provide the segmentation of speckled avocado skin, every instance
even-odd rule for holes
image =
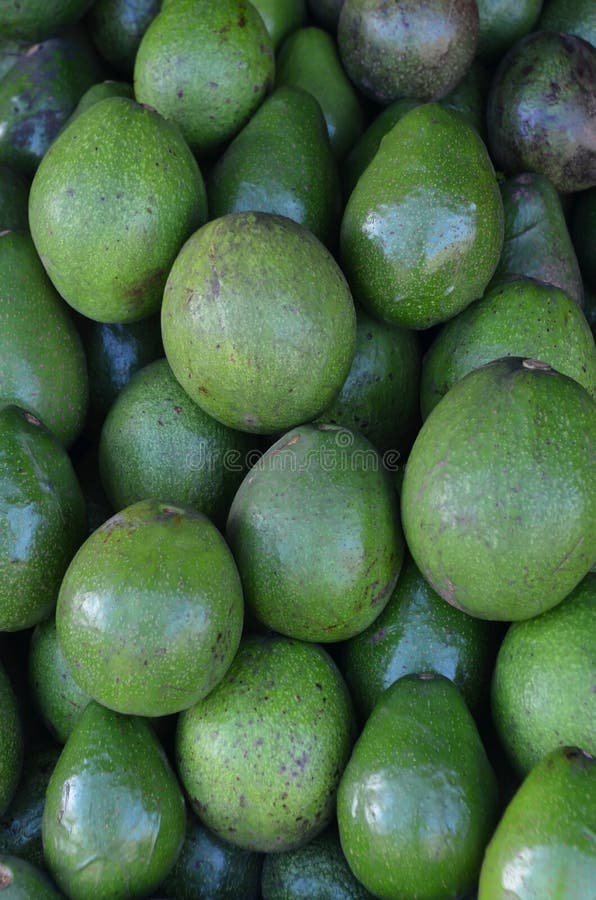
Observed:
[[[574,747],[559,748],[541,761],[528,776],[508,806],[488,846],[480,875],[478,900],[507,900],[511,897],[548,897],[554,900],[575,900],[592,896],[594,885],[594,847],[593,840],[594,810],[596,806],[596,759]]]
[[[306,844],[328,824],[334,813],[336,788],[354,742],[351,700],[340,674],[332,660],[321,647],[278,636],[245,638],[225,678],[208,697],[180,716],[176,742],[178,770],[192,806],[204,823],[221,837],[243,848],[266,852],[287,850]]]
[[[49,276],[66,301],[85,316],[101,322],[133,322],[158,311],[168,271],[183,242],[206,218],[205,190],[198,166],[176,127],[156,113],[127,98],[112,97],[95,104],[61,133],[45,156],[32,183],[29,201],[30,232]]]
[[[591,331],[583,313],[569,297],[556,287],[531,279],[519,278],[487,291],[486,295],[443,326],[424,359],[420,398],[422,413],[425,418],[452,386],[469,372],[491,361],[508,356],[525,356],[544,361],[560,372],[579,382],[596,401],[596,349]]]
[[[594,456],[596,452],[596,404],[579,384],[538,361],[513,358],[497,360],[469,373],[449,391],[424,423],[408,458],[402,488],[402,519],[408,547],[424,576],[444,599],[470,614],[483,618],[510,621],[531,618],[560,602],[589,571],[596,557],[596,483],[594,479]]]
[[[593,88],[596,78],[596,47],[574,35],[551,32],[534,32],[521,40],[505,55],[494,75],[487,105],[488,143],[496,166],[508,174],[531,171],[544,175],[550,179],[558,191],[565,193],[587,189],[596,184],[596,95]]]
[[[419,900],[441,900],[462,895],[474,885],[495,820],[497,794],[496,781],[472,717],[455,685],[443,676],[428,674],[404,676],[383,693],[360,735],[339,785],[337,813],[341,845],[353,873],[378,898],[415,897]]]
[[[54,34],[62,28],[72,24],[82,17],[86,10],[91,6],[92,0],[7,0],[2,6],[0,14],[0,31],[3,37],[22,40],[32,42],[42,40]]]
[[[359,180],[346,205],[340,235],[342,264],[355,298],[379,318],[405,327],[423,329],[452,317],[482,294],[497,266],[503,243],[503,206],[494,171],[486,148],[476,131],[459,115],[436,104],[423,104],[406,113],[386,135],[375,156]]]
[[[74,900],[133,898],[147,896],[161,883],[175,862],[183,841],[185,825],[184,802],[180,788],[163,751],[147,722],[137,718],[123,716],[90,702],[65,746],[48,785],[42,828],[44,852],[47,865],[58,885]]]
[[[464,75],[475,54],[479,28],[477,4],[472,0],[400,0],[394,3],[387,0],[344,0],[338,23],[338,44],[343,64],[350,78],[364,94],[379,103],[386,104],[403,97],[414,98],[426,101],[437,99],[449,92]]]
[[[243,622],[243,596],[238,573],[230,552],[219,532],[204,515],[189,509],[149,499],[132,505],[111,518],[88,538],[71,563],[61,585],[56,615],[58,638],[68,666],[79,685],[97,701],[123,713],[148,716],[167,715],[188,707],[204,696],[220,681],[231,662],[238,646]]]

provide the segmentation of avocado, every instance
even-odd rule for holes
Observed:
[[[233,845],[221,839],[206,827],[190,813],[187,818],[186,836],[179,856],[174,867],[161,886],[161,891],[177,900],[240,900],[260,900],[259,892],[262,861],[262,855]]]
[[[488,146],[496,166],[508,174],[532,171],[548,177],[558,191],[568,193],[590,188],[596,184],[596,130],[594,126],[594,84],[596,80],[596,47],[574,35],[552,32],[533,32],[516,43],[501,61],[494,75],[487,103]]]
[[[590,573],[580,583],[559,605],[538,617],[511,625],[500,648],[493,676],[492,691],[492,711],[500,740],[517,771],[524,776],[554,748],[566,745],[576,745],[596,756],[596,709],[594,703],[594,647],[596,643],[596,574]]]
[[[2,726],[0,730],[0,816],[5,813],[16,792],[22,769],[23,739],[23,731],[16,697],[9,679],[4,667],[0,664],[0,707],[2,711]]]
[[[29,48],[29,42],[24,42],[17,40],[12,40],[3,36],[5,35],[0,35],[0,79],[12,68],[15,63]]]
[[[5,405],[0,410],[0,593],[0,631],[16,631],[30,627],[52,614],[63,574],[85,535],[85,508],[82,494],[68,455],[52,433],[32,414],[14,405]]]
[[[217,218],[229,213],[243,211],[258,211],[283,215],[306,227],[325,244],[334,246],[337,241],[341,211],[341,191],[336,161],[332,153],[325,123],[319,104],[312,95],[296,87],[280,87],[267,99],[227,149],[210,172],[207,184],[210,218]]]
[[[192,236],[180,252],[168,276],[162,307],[162,335],[166,356],[175,376],[189,396],[207,413],[233,429],[259,433],[279,433],[318,415],[339,391],[348,374],[354,354],[356,329],[354,304],[342,272],[332,256],[309,230],[284,217],[266,213],[238,212],[211,221]]]
[[[337,784],[351,751],[354,735],[352,706],[345,683],[330,656],[319,646],[274,635],[244,638],[235,659],[221,682],[205,699],[180,715],[176,739],[177,766],[191,805],[205,825],[216,832],[218,836],[242,848],[260,852],[284,851],[305,845],[326,827],[334,814]]]
[[[285,38],[303,25],[306,15],[306,9],[305,0],[253,0],[253,5],[261,16],[273,43],[273,47],[277,50]]]
[[[178,0],[175,4],[167,5],[150,24],[139,45],[134,68],[134,88],[137,101],[150,105],[178,126],[192,151],[200,156],[213,154],[242,128],[264,99],[273,82],[275,68],[273,44],[262,18],[249,0]]]
[[[583,278],[592,291],[596,291],[596,187],[580,193],[576,197],[571,219],[571,234]]]
[[[427,583],[412,560],[408,558],[404,564],[395,588],[385,608],[369,627],[337,648],[336,659],[348,686],[361,722],[366,722],[384,690],[404,675],[422,672],[434,672],[451,679],[458,686],[471,711],[477,711],[489,685],[495,638],[493,627],[488,623],[467,615],[447,604]]]
[[[543,30],[535,28],[542,6],[542,0],[477,0],[479,19],[479,27],[478,56],[489,62],[498,61],[512,45],[527,34],[535,30]]]
[[[66,306],[47,277],[28,232],[0,232],[0,300],[2,311],[2,328],[0,332],[0,357],[2,361],[2,373],[0,377],[0,404],[16,403],[38,416],[63,444],[71,445],[82,431],[88,404],[88,380],[83,348]]]
[[[545,0],[539,20],[537,30],[563,32],[578,36],[596,46],[596,8],[591,0]]]
[[[94,0],[11,0],[3,4],[0,13],[0,32],[3,38],[14,39],[30,42],[39,41],[51,36],[65,27],[73,24],[79,20],[91,5]]]
[[[569,297],[556,287],[529,278],[518,278],[491,289],[480,299],[443,326],[424,358],[420,398],[422,413],[425,418],[453,385],[469,372],[493,360],[508,356],[525,356],[541,360],[581,384],[592,398],[596,401],[596,349],[590,328],[581,310]]]
[[[25,176],[5,166],[0,165],[0,232],[8,230],[28,230],[28,205],[29,181]]]
[[[581,385],[539,360],[512,358],[497,360],[467,374],[448,391],[423,424],[408,458],[402,488],[402,519],[408,548],[425,578],[444,599],[471,615],[487,619],[511,621],[531,618],[561,602],[589,571],[596,557],[596,487],[592,463],[596,439],[596,404]]]
[[[485,146],[473,127],[456,113],[433,103],[419,106],[407,112],[385,136],[375,156],[358,181],[345,207],[340,236],[342,266],[354,295],[374,316],[401,326],[422,329],[452,317],[482,294],[497,265],[503,244],[503,206],[494,171]]]
[[[128,83],[111,80],[107,80],[93,85],[83,94],[68,121],[67,126],[90,107],[104,99],[111,97],[125,97],[130,99],[134,99],[132,86]]]
[[[218,524],[223,525],[234,495],[248,468],[254,443],[248,435],[230,429],[213,419],[192,401],[174,377],[166,360],[160,359],[139,371],[118,396],[103,426],[99,446],[99,465],[102,483],[114,509],[121,509],[147,497],[167,498],[170,503],[186,505],[199,510]]]
[[[48,785],[42,825],[43,844],[46,863],[57,884],[73,900],[144,897],[158,887],[175,863],[184,839],[185,815],[182,793],[161,746],[147,723],[139,718],[124,716],[91,702],[84,711],[62,752]]]
[[[390,4],[383,0],[345,0],[340,13],[337,36],[341,60],[350,79],[366,96],[383,105],[404,97],[426,101],[439,99],[454,88],[467,71],[475,55],[479,32],[478,10],[475,0],[402,0]]]
[[[371,900],[372,896],[351,872],[341,848],[336,828],[332,827],[311,841],[306,846],[283,853],[272,853],[266,855],[263,866],[262,881],[262,900],[351,900]]]
[[[596,759],[578,748],[568,747],[554,750],[532,770],[508,806],[487,848],[480,876],[478,900],[505,900],[510,897],[547,898],[551,900],[576,900],[592,896],[596,871],[593,836],[596,801]]]
[[[86,540],[67,570],[60,589],[56,614],[57,635],[66,663],[80,687],[99,702],[127,715],[166,716],[188,707],[207,694],[223,676],[235,654],[242,630],[243,602],[239,576],[228,547],[214,525],[201,513],[155,500],[143,500],[114,515]]]
[[[85,22],[90,34],[101,55],[120,73],[128,77],[132,77],[136,54],[143,35],[160,10],[160,0],[95,0]]]
[[[31,233],[41,259],[56,288],[70,305],[89,318],[104,322],[134,322],[158,311],[167,274],[183,242],[206,218],[206,192],[198,165],[175,125],[152,110],[124,97],[111,97],[92,106],[59,135],[39,166],[31,187],[29,205]]]
[[[455,684],[439,674],[405,675],[382,693],[354,748],[338,789],[337,815],[342,849],[354,874],[374,896],[393,899],[416,896],[417,900],[438,900],[458,896],[473,887],[495,822],[497,793],[496,780],[470,713]]]
[[[0,163],[32,176],[44,155],[71,114],[83,93],[102,76],[100,63],[92,47],[73,35],[64,35],[35,44],[20,56],[0,81]]]
[[[15,856],[4,854],[0,854],[0,890],[5,900],[60,900],[63,896],[53,886],[45,872],[26,861]]]
[[[277,58],[276,81],[277,86],[289,85],[300,88],[312,94],[320,104],[325,120],[332,150],[338,160],[342,160],[363,131],[364,115],[360,99],[342,67],[335,42],[328,33],[319,28],[307,27],[294,32],[282,45]]]
[[[319,422],[335,425],[358,431],[372,442],[383,456],[384,465],[389,470],[395,470],[407,453],[419,428],[419,388],[421,357],[418,336],[415,332],[378,321],[361,309],[357,309],[356,351],[350,371],[338,395],[318,417]]]

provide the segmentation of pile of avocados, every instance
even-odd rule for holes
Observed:
[[[367,900],[594,900],[596,879],[596,8],[592,0],[4,0],[0,5],[0,897],[10,900]]]

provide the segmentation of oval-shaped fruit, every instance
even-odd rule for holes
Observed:
[[[163,751],[147,722],[137,718],[122,716],[95,703],[90,703],[81,716],[59,759],[48,786],[42,826],[44,852],[47,865],[57,883],[72,900],[145,897],[153,892],[174,865],[183,841],[185,825],[184,802],[180,788]]]
[[[519,278],[489,290],[482,299],[471,305],[442,328],[425,357],[423,366],[420,397],[422,414],[426,417],[453,385],[471,371],[493,360],[511,356],[525,356],[543,361],[558,371],[578,382],[596,401],[596,349],[590,328],[581,310],[569,297],[556,287],[531,279]]]
[[[268,32],[273,42],[274,48],[278,49],[284,38],[297,29],[302,25],[306,16],[306,7],[305,0],[253,0],[253,4],[258,11],[266,26]]]
[[[531,33],[516,43],[502,60],[494,76],[487,104],[488,144],[496,166],[508,173],[531,171],[547,176],[558,190],[565,193],[587,189],[596,184],[596,102],[594,92],[596,80],[596,47],[574,35],[540,31]]]
[[[533,31],[542,6],[542,0],[477,0],[479,19],[479,31],[478,54],[481,58],[490,61],[498,60],[512,45],[526,34]]]
[[[16,698],[11,684],[3,666],[0,665],[0,708],[2,712],[2,717],[0,729],[0,816],[6,811],[16,791],[22,768],[23,740],[22,726]]]
[[[437,99],[450,91],[465,74],[475,54],[478,38],[478,10],[475,0],[427,0],[423,4],[416,0],[399,0],[390,4],[382,0],[344,0],[338,23],[338,44],[343,64],[350,78],[363,93],[377,102],[386,104],[403,97],[425,100]]]
[[[561,602],[587,573],[596,558],[596,482],[593,462],[596,449],[596,404],[579,384],[539,361],[510,358],[495,361],[471,372],[451,388],[423,425],[409,456],[402,487],[402,517],[408,546],[423,575],[446,601],[470,614],[486,619],[514,620],[531,618]]]
[[[146,716],[163,716],[185,709],[206,695],[222,679],[238,648],[243,620],[243,600],[239,576],[230,551],[214,525],[201,513],[153,500],[138,502],[112,517],[86,540],[69,567],[61,586],[56,614],[58,638],[67,663],[77,683],[93,698],[118,712]]]
[[[177,124],[193,152],[202,155],[215,151],[239,131],[262,102],[274,79],[274,56],[273,45],[262,18],[248,0],[179,0],[164,7],[145,32],[137,52],[134,69],[134,87],[137,100],[150,105]]]
[[[455,685],[444,676],[427,674],[404,676],[383,693],[357,741],[339,786],[337,812],[341,845],[354,875],[377,897],[390,898],[415,897],[419,900],[439,900],[462,895],[474,885],[494,823],[497,797],[496,780],[470,712]]]
[[[596,863],[594,855],[594,811],[596,807],[596,759],[577,748],[569,747],[555,750],[532,770],[507,807],[487,848],[480,876],[478,900],[507,900],[512,897],[537,898],[556,898],[560,900],[575,900],[592,896],[596,874]]]
[[[347,204],[341,227],[341,252],[343,267],[355,298],[381,319],[410,328],[424,328],[448,319],[482,295],[497,265],[503,244],[503,206],[494,170],[486,149],[477,132],[460,115],[437,104],[423,104],[406,113],[386,135],[375,156],[355,186]]]
[[[251,469],[236,494],[229,513],[226,534],[241,574],[247,606],[256,619],[279,633],[303,640],[326,642],[343,640],[365,629],[386,605],[400,570],[403,557],[403,540],[399,521],[397,495],[376,449],[358,433],[335,427],[306,425],[287,433],[272,446]]]
[[[10,404],[0,410],[0,631],[14,631],[28,628],[49,616],[54,608],[62,576],[87,531],[84,500],[68,455],[56,438],[32,414]]]
[[[518,772],[525,775],[552,750],[559,746],[575,745],[596,756],[596,699],[593,687],[596,661],[596,574],[589,573],[561,604],[541,615],[526,622],[514,623],[509,629],[500,648],[493,675],[492,692],[493,719],[502,744]]]
[[[17,2],[11,2],[3,3],[0,13],[0,32],[3,38],[16,38],[30,42],[42,40],[58,31],[62,28],[72,24],[82,17],[91,4],[93,0],[17,0]]]
[[[596,8],[590,0],[545,0],[538,24],[537,30],[564,32],[578,36],[596,46]]]
[[[167,281],[162,308],[162,335],[167,358],[180,385],[209,415],[237,430],[262,433],[282,432],[317,415],[339,391],[349,371],[355,348],[355,309],[345,278],[332,256],[307,229],[286,218],[268,213],[234,213],[208,223],[189,239],[176,259]]]
[[[169,268],[184,241],[206,218],[205,190],[199,168],[177,128],[154,111],[126,98],[112,97],[92,106],[60,134],[38,168],[30,191],[29,210],[31,233],[43,263],[56,288],[71,306],[90,318],[105,322],[129,322],[139,320],[158,310]]]
[[[350,753],[353,737],[352,706],[345,684],[330,656],[321,647],[278,636],[245,638],[226,676],[208,697],[180,716],[176,741],[178,769],[192,806],[204,823],[222,838],[243,848],[266,852],[287,850],[307,843],[326,826],[333,816],[337,784]]]
[[[48,900],[59,900],[62,896],[55,888],[43,870],[16,856],[0,854],[0,887],[6,900]]]
[[[138,46],[145,32],[160,10],[161,5],[160,0],[95,0],[86,21],[90,33],[96,46],[104,58],[120,72],[128,76],[132,75]]]

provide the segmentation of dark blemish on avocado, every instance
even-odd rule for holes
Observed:
[[[163,428],[164,423],[162,419],[160,417],[158,420],[158,425],[162,426]]]
[[[160,268],[150,273],[137,284],[127,290],[126,297],[134,301],[142,301],[150,290],[160,285],[164,279],[165,275],[164,268]]]
[[[75,193],[74,189],[72,188],[68,188],[66,191],[66,195],[69,197],[73,197]]]
[[[183,98],[184,94],[184,92],[181,88],[176,91],[176,95],[179,99]]]
[[[178,406],[174,406],[174,411],[178,416],[182,411],[182,407]]]
[[[217,83],[213,81],[209,81],[208,83],[208,87],[212,89],[216,89],[219,87],[218,83]]]
[[[549,86],[549,90],[545,94],[545,100],[554,102],[558,100],[560,95],[560,87],[555,81],[551,81]]]
[[[215,298],[218,298],[220,294],[220,289],[221,283],[218,275],[215,271],[211,277],[211,287],[212,293]]]
[[[24,418],[31,424],[37,426],[41,426],[41,421],[35,416],[31,413],[25,410],[24,414]]]
[[[200,386],[198,389],[199,393],[200,393],[207,396],[209,395],[209,392],[204,386]]]
[[[149,215],[153,215],[152,214],[153,211],[151,207],[146,207],[146,210]]]
[[[63,802],[60,806],[57,817],[58,824],[60,824],[64,815],[66,811],[66,807],[68,803],[70,791],[70,782],[66,780],[64,787],[63,798]]]
[[[243,16],[241,16],[238,20],[238,25],[240,28],[244,28],[246,24],[246,18]]]
[[[386,629],[384,628],[379,628],[369,639],[369,643],[374,645],[384,640],[387,634]]]
[[[238,799],[240,807],[245,808],[247,804],[246,803],[246,797],[242,794],[241,794]]]

